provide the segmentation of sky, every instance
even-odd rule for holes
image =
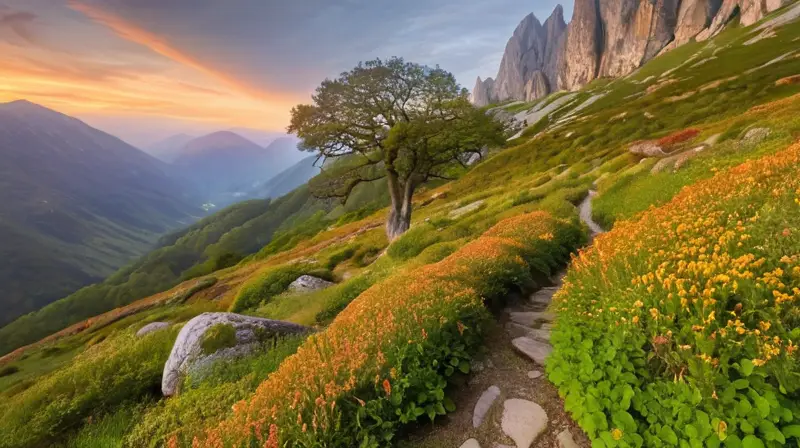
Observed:
[[[471,90],[477,77],[495,76],[507,41],[522,18],[533,11],[543,22],[557,4],[556,0],[83,0],[0,0],[0,102],[26,99],[77,117],[140,147],[177,133],[199,134],[221,129],[244,128],[270,133],[283,132],[293,105],[310,102],[310,96],[323,79],[331,78],[365,60],[395,56],[426,65],[438,65],[455,74],[460,83]],[[572,16],[572,0],[564,2],[566,19]]]

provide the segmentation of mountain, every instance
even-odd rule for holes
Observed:
[[[230,204],[251,196],[249,192],[291,166],[306,155],[297,149],[297,140],[293,137],[278,138],[265,148],[231,131],[220,131],[189,141],[180,150],[180,154],[173,164],[177,173],[191,181],[198,192],[205,200],[218,206]]]
[[[151,247],[163,233],[193,221],[202,211],[189,204],[195,202],[180,185],[167,175],[165,164],[114,137],[73,118],[26,101],[0,104],[0,240],[0,283],[4,291],[0,299],[0,325],[66,295],[87,284],[101,279]]]
[[[289,192],[306,183],[312,178],[320,173],[320,168],[314,165],[318,156],[309,156],[294,165],[283,171],[265,183],[257,185],[251,192],[251,195],[256,198],[275,198],[280,197]]]
[[[496,78],[477,79],[473,94],[473,102],[479,106],[510,100],[531,101],[558,90],[573,91],[600,77],[620,77],[629,74],[657,55],[693,40],[703,41],[717,34],[738,14],[742,25],[749,26],[769,13],[791,2],[786,0],[576,0],[572,19],[568,25],[564,23],[563,9],[559,4],[543,25],[532,13],[525,17],[515,30],[508,42]]]
[[[181,151],[187,143],[196,138],[186,134],[177,134],[155,143],[143,149],[147,152],[147,153],[166,163],[172,163],[181,155]]]

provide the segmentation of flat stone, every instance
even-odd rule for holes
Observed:
[[[501,425],[503,432],[513,440],[518,448],[529,448],[536,438],[546,430],[548,421],[547,414],[541,406],[531,401],[520,399],[509,399],[504,402],[504,408]]]
[[[544,303],[546,304],[551,302],[552,298],[555,294],[560,288],[556,286],[557,287],[547,287],[543,288],[531,295],[530,301],[536,303]]]
[[[552,322],[555,318],[555,314],[548,312],[510,312],[510,320],[521,325],[532,326],[537,322]]]
[[[484,200],[479,200],[472,203],[462,207],[456,209],[451,211],[448,216],[451,219],[455,219],[465,215],[480,208],[484,204]]]
[[[142,337],[150,333],[155,332],[170,326],[170,324],[165,322],[153,322],[146,325],[137,331],[136,337]]]
[[[461,448],[481,448],[479,443],[476,439],[472,438],[464,442],[460,447]]]
[[[578,444],[574,440],[572,433],[568,430],[564,430],[557,435],[557,442],[559,448],[579,448]]]
[[[521,337],[512,340],[512,345],[520,352],[538,364],[543,366],[546,362],[546,358],[549,356],[553,349],[551,345],[543,342],[537,341],[528,337]]]
[[[530,379],[535,379],[540,378],[543,374],[542,372],[537,370],[533,370],[528,372],[527,375]]]
[[[545,342],[549,342],[550,340],[551,334],[549,330],[541,329],[532,329],[528,331],[528,337],[538,341]]]
[[[498,443],[494,443],[493,448],[515,448],[515,447],[508,445]]]
[[[501,391],[498,387],[493,385],[483,392],[475,406],[473,414],[473,427],[478,428],[483,422],[486,415],[495,401],[500,395]]]
[[[540,327],[540,329],[545,330],[551,331],[554,327],[553,324],[549,323],[543,323]]]

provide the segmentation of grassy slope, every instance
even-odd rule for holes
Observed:
[[[630,78],[590,86],[592,93],[607,92],[604,98],[578,114],[578,118],[540,134],[481,163],[457,181],[419,195],[414,216],[414,235],[400,240],[387,255],[373,261],[387,246],[380,227],[384,211],[353,223],[320,232],[311,229],[301,242],[276,246],[234,268],[215,273],[219,283],[199,293],[183,305],[168,305],[169,298],[192,285],[188,282],[166,291],[73,327],[1,362],[21,366],[21,371],[2,380],[11,396],[37,379],[34,365],[42,372],[55,369],[96,335],[107,335],[157,319],[181,322],[205,309],[227,310],[244,284],[271,269],[296,260],[312,261],[331,270],[335,278],[342,281],[336,288],[306,296],[279,295],[245,312],[323,326],[362,291],[392,275],[443,258],[504,218],[544,208],[562,216],[575,218],[571,202],[578,201],[597,178],[603,191],[597,202],[600,215],[607,223],[632,216],[650,205],[668,201],[683,186],[712,175],[714,171],[785,147],[798,136],[797,110],[799,85],[776,85],[776,80],[800,71],[800,59],[789,59],[707,90],[698,90],[719,77],[723,79],[743,70],[742,61],[730,67],[720,61],[745,60],[747,65],[759,65],[783,53],[800,33],[799,24],[780,29],[777,37],[743,49],[737,45],[718,51],[719,62],[672,72],[678,81],[631,100],[628,96],[642,93],[660,81],[654,77],[642,85],[637,83],[671,69],[697,52],[710,51],[699,44],[689,45],[656,59]],[[702,131],[696,142],[718,133],[730,135],[730,141],[719,143],[675,173],[667,172],[654,176],[639,167],[639,158],[626,154],[627,144],[638,139],[661,137],[691,126]],[[743,150],[735,143],[741,131],[757,124],[774,130],[768,141]],[[24,364],[55,346],[66,354],[54,360],[51,369],[41,367],[49,361]],[[451,210],[480,200],[485,202],[477,211],[455,219],[448,216]],[[741,42],[747,32],[734,28],[715,41],[719,45]],[[753,110],[753,106],[782,98],[788,99]],[[690,91],[699,91],[681,100],[671,100]],[[567,109],[556,112],[560,118],[569,113]],[[145,409],[132,418],[138,422]]]

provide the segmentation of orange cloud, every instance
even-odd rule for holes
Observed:
[[[181,50],[174,47],[162,37],[135,25],[114,14],[79,0],[69,0],[68,4],[73,9],[82,13],[96,22],[105,25],[121,37],[127,40],[144,46],[159,54],[185,66],[190,67],[206,75],[243,94],[262,101],[272,103],[284,103],[287,109],[298,102],[298,98],[279,92],[267,92],[245,84],[226,73],[213,68]]]

